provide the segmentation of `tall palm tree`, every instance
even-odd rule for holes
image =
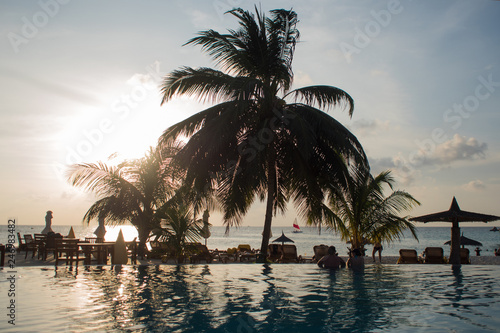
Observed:
[[[185,44],[199,45],[212,57],[219,69],[182,67],[166,76],[162,85],[162,104],[179,95],[196,96],[199,100],[218,103],[166,129],[160,141],[168,143],[184,135],[190,140],[175,158],[187,170],[186,182],[196,190],[201,198],[215,194],[224,213],[224,223],[228,227],[239,223],[257,196],[262,201],[267,200],[261,253],[266,256],[273,216],[278,212],[284,212],[288,201],[293,201],[300,215],[313,220],[321,220],[324,209],[325,195],[330,188],[335,188],[344,182],[347,171],[346,163],[354,163],[362,168],[368,169],[366,156],[356,137],[337,121],[323,111],[338,105],[347,106],[351,117],[354,106],[353,99],[343,90],[330,86],[312,86],[291,90],[293,80],[292,63],[295,47],[299,37],[296,12],[281,9],[272,10],[269,19],[257,10],[255,15],[241,9],[228,11],[239,20],[239,29],[223,34],[210,30],[201,32]]]
[[[96,218],[104,218],[107,224],[120,224],[129,222],[138,229],[141,255],[144,250],[151,231],[160,224],[160,218],[156,212],[173,194],[178,185],[180,175],[170,163],[172,156],[179,150],[180,146],[172,145],[171,147],[151,148],[144,158],[123,162],[116,166],[110,166],[102,162],[85,164],[77,164],[70,167],[68,175],[69,182],[74,186],[82,188],[97,195],[98,199],[89,209],[82,220],[87,223]]]
[[[409,229],[417,240],[416,230],[413,224],[409,222],[407,217],[400,217],[399,213],[421,204],[407,192],[398,190],[385,197],[383,192],[384,184],[392,190],[394,180],[389,171],[384,171],[374,178],[368,173],[360,173],[355,176],[351,177],[344,189],[340,189],[333,193],[330,204],[333,213],[327,219],[329,227],[339,232],[343,240],[351,242],[353,248],[362,248],[366,242],[390,242],[401,238],[404,230]]]

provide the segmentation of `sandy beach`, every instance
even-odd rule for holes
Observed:
[[[56,263],[52,255],[48,256],[47,260],[39,260],[36,255],[32,258],[30,254],[25,260],[25,252],[16,253],[16,258],[15,267],[40,266],[52,266]],[[500,257],[492,256],[471,256],[471,265],[500,265]],[[167,264],[158,259],[138,259],[136,265],[171,265],[176,264],[170,260]],[[382,256],[382,264],[394,265],[397,264],[398,256]],[[368,265],[374,264],[371,257],[365,256],[365,264]],[[9,266],[8,258],[6,256],[5,261],[5,267],[8,268]],[[60,262],[58,266],[66,266],[65,262]],[[222,264],[221,262],[215,261],[210,264]],[[348,258],[345,256],[341,256],[346,262]],[[236,262],[229,262],[226,264],[232,264]],[[302,263],[305,265],[312,264],[310,263]],[[200,264],[206,264],[203,260]],[[376,263],[379,264],[378,257]],[[110,265],[110,259],[107,264]],[[80,261],[79,265],[83,265]]]

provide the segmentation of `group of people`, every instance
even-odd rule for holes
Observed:
[[[322,268],[336,269],[344,267],[357,268],[364,268],[364,255],[361,250],[357,248],[350,251],[350,256],[346,263],[342,258],[338,256],[335,246],[330,246],[328,249],[328,254],[318,260],[317,265]],[[380,263],[382,260],[381,253],[383,248],[381,244],[377,242],[374,245],[372,256],[374,262],[376,261],[375,256],[377,252],[378,254]]]
[[[324,256],[318,260],[317,265],[322,268],[336,269],[344,267],[356,268],[360,268],[364,267],[364,259],[360,250],[355,248],[352,252],[351,250],[352,255],[347,261],[347,263],[337,254],[335,246],[330,246],[328,249],[328,254]]]

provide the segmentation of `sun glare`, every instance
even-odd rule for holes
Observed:
[[[130,225],[121,225],[119,226],[106,226],[105,242],[106,241],[116,241],[117,237],[121,229],[125,241],[131,241],[136,237],[138,237],[137,229],[134,226]]]

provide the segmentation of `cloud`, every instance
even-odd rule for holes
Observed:
[[[421,172],[417,167],[430,166],[436,166],[440,167],[447,166],[459,161],[471,161],[486,158],[487,143],[480,142],[475,138],[471,137],[469,138],[456,134],[452,139],[445,142],[430,149],[427,144],[427,149],[422,149],[413,152],[407,155],[400,153],[393,157],[369,158],[372,174],[376,174],[382,171],[390,169],[397,180],[405,185],[411,185]],[[471,190],[478,190],[484,188],[485,184],[477,180],[464,185],[464,188]],[[365,126],[369,126],[368,122]]]
[[[188,13],[191,17],[191,21],[194,26],[200,28],[206,28],[211,23],[212,17],[206,12],[198,10],[193,10]]]
[[[388,129],[390,124],[389,121],[383,121],[376,119],[367,119],[363,119],[357,120],[353,122],[352,127],[352,128],[356,130],[357,133],[362,134],[374,134],[379,130],[386,130]]]
[[[295,73],[294,78],[294,85],[297,87],[309,86],[314,84],[314,82],[310,76],[306,73],[300,70],[299,70]]]
[[[434,156],[437,159],[445,163],[450,163],[454,161],[461,160],[470,160],[481,159],[485,158],[485,152],[487,149],[487,143],[480,143],[477,139],[473,138],[468,138],[460,136],[456,133],[452,140],[450,140],[438,146],[437,147]]]
[[[154,78],[149,74],[145,74],[135,73],[128,81],[127,79],[127,84],[134,86],[140,85],[143,86],[148,89],[154,89],[157,87],[157,83],[156,83]]]
[[[456,161],[468,161],[480,159],[484,159],[486,155],[485,153],[487,149],[487,144],[483,142],[479,142],[476,138],[471,137],[469,138],[455,134],[452,139],[445,142],[439,145],[435,146],[435,149],[426,150],[420,149],[416,155],[414,155],[414,164],[431,165],[449,165]]]
[[[416,177],[420,175],[420,172],[414,169],[406,163],[404,157],[403,159],[400,153],[396,157],[369,158],[370,166],[372,175],[376,175],[383,171],[391,170],[392,174],[398,183],[400,183],[405,186],[408,186],[415,182]]]
[[[482,190],[486,188],[485,184],[480,180],[473,180],[468,183],[461,186],[464,190],[469,191],[478,191]]]

